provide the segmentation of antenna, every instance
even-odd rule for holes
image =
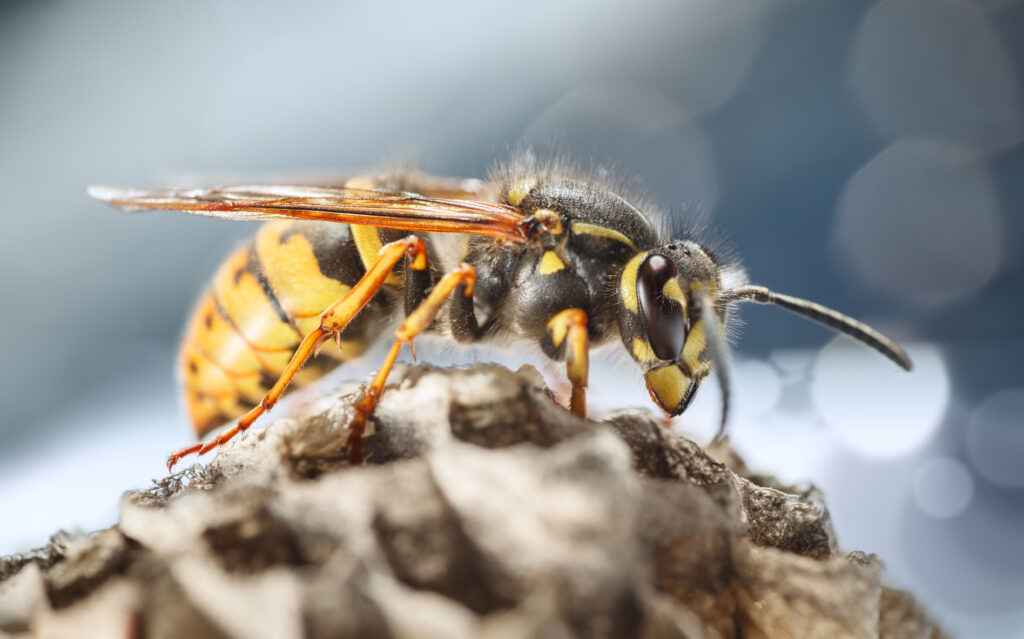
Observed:
[[[765,304],[774,304],[792,312],[854,338],[879,352],[905,370],[910,371],[912,367],[912,362],[906,352],[886,336],[869,326],[837,311],[816,303],[803,299],[776,293],[763,286],[748,285],[725,291],[719,298],[721,302],[728,303],[740,301],[752,301]]]

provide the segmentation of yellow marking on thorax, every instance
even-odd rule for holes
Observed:
[[[256,277],[245,269],[249,258],[249,249],[241,249],[232,254],[215,275],[213,285],[214,292],[222,309],[247,342],[256,351],[256,355],[268,370],[276,372],[283,370],[292,350],[301,337],[289,324],[281,320]]]
[[[526,178],[515,183],[510,186],[507,193],[507,198],[510,204],[514,206],[519,206],[523,200],[536,185],[538,180],[531,178]]]
[[[376,260],[380,251],[383,247],[378,228],[372,226],[349,224],[352,237],[364,268],[368,271]],[[347,188],[372,190],[377,187],[376,181],[369,177],[363,176],[350,179],[344,184]],[[392,272],[386,280],[387,284],[397,285],[401,284],[401,280]]]
[[[568,332],[569,325],[565,316],[560,313],[552,318],[549,322],[547,326],[550,332],[553,345],[557,348],[561,347]]]
[[[571,226],[573,234],[580,235],[590,235],[613,240],[624,244],[633,250],[637,250],[635,244],[626,236],[622,233],[604,226],[583,222],[573,222]]]
[[[620,277],[620,294],[624,305],[630,312],[634,314],[638,313],[638,302],[636,286],[638,268],[646,252],[642,252],[637,254],[627,262]]]
[[[544,253],[539,265],[539,272],[543,275],[550,275],[566,268],[565,264],[555,252],[549,250]]]
[[[350,224],[350,231],[364,268],[368,271],[376,261],[380,252],[383,247],[378,228],[371,226]],[[400,285],[402,280],[392,271],[384,282],[393,285]]]
[[[549,209],[539,209],[534,213],[534,217],[544,226],[547,231],[553,235],[561,235],[564,230],[561,217],[558,213]]]
[[[683,399],[691,381],[676,365],[671,365],[651,370],[644,376],[649,389],[656,396],[663,408],[669,411],[673,411]]]
[[[632,343],[632,351],[637,360],[641,362],[649,362],[657,359],[649,342],[638,337],[634,337]]]
[[[287,221],[266,223],[257,235],[256,247],[264,272],[281,306],[290,317],[301,319],[318,317],[323,310],[346,294],[351,287],[323,274],[309,240],[300,233],[292,234],[282,245],[281,236],[295,224]],[[308,331],[304,325],[300,327],[304,334],[320,325],[318,320]]]
[[[352,240],[355,244],[355,250],[359,252],[359,258],[362,262],[362,267],[370,270],[384,246],[382,241],[380,228],[363,224],[348,224],[349,228],[352,232]],[[401,285],[401,280],[392,269],[384,283],[396,286]]]

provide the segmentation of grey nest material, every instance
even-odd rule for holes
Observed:
[[[555,403],[537,372],[486,365],[465,369],[399,368],[365,439],[366,465],[349,468],[343,440],[356,395],[340,392],[303,407],[296,415],[231,441],[208,466],[194,466],[161,481],[147,491],[125,493],[117,525],[89,535],[55,537],[47,548],[0,559],[0,635],[74,637],[474,637],[501,639],[516,637],[937,637],[943,634],[908,594],[882,585],[880,562],[872,556],[840,553],[822,497],[813,489],[797,490],[751,474],[726,446],[709,452],[668,430],[648,413],[624,412],[602,422],[577,419]]]

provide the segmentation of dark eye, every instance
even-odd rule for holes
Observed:
[[[639,270],[637,285],[640,311],[646,321],[649,342],[655,355],[661,360],[676,360],[681,352],[686,336],[683,307],[679,301],[666,296],[663,292],[664,285],[677,275],[677,268],[671,260],[659,254],[652,254],[643,261]]]

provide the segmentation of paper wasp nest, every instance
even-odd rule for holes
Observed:
[[[481,366],[453,370],[422,367],[399,369],[377,412],[377,429],[365,440],[367,465],[350,469],[342,443],[353,396],[341,393],[305,408],[305,413],[231,442],[206,468],[195,466],[165,479],[149,491],[125,493],[117,526],[78,538],[56,538],[37,552],[0,559],[0,631],[17,636],[224,637],[780,637],[938,637],[944,635],[908,594],[884,586],[877,558],[838,551],[826,508],[816,491],[800,492],[750,474],[727,448],[714,451],[728,466],[641,413],[623,413],[604,423],[582,421],[555,405],[536,371]]]

